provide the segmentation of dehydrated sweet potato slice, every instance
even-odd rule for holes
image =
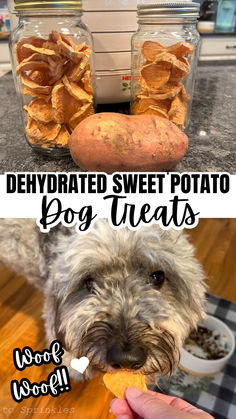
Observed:
[[[159,100],[167,99],[171,99],[177,95],[181,90],[182,88],[182,84],[180,83],[176,83],[168,82],[165,86],[154,93],[153,92],[149,92],[149,97]]]
[[[143,99],[135,103],[133,107],[133,113],[138,114],[145,112],[151,105],[156,105],[156,100],[151,98],[145,98],[147,99]]]
[[[120,398],[125,398],[125,394],[126,390],[129,386],[134,386],[139,388],[143,390],[147,390],[146,384],[145,381],[145,377],[143,374],[137,373],[132,373],[124,370],[116,373],[106,373],[103,378],[104,383],[107,388],[117,397]]]
[[[180,93],[183,101],[189,101],[191,97],[189,94],[187,94],[186,90],[183,84],[182,87],[182,88]]]
[[[34,98],[41,98],[45,100],[47,102],[49,102],[51,99],[51,95],[42,94],[38,93],[35,93],[35,91],[30,89],[31,88],[25,87],[24,86],[23,93],[24,95],[28,95],[33,97]]]
[[[38,53],[42,55],[51,56],[55,55],[57,53],[54,50],[48,49],[41,47],[35,47],[34,45],[28,44],[23,44],[22,47],[22,49],[26,49],[31,51],[32,55],[34,53]]]
[[[36,83],[41,86],[45,86],[49,85],[49,73],[45,71],[33,70],[28,74],[28,76],[30,79],[32,81]]]
[[[82,105],[80,101],[76,99],[72,96],[70,94],[63,83],[60,83],[54,87],[52,91],[52,110],[53,118],[56,122],[61,124],[68,123],[71,118],[75,113],[79,111]]]
[[[57,44],[59,48],[60,53],[64,55],[70,59],[72,61],[76,63],[79,63],[83,57],[83,52],[79,51],[77,51],[74,44],[72,45],[74,46],[70,45],[66,42],[61,39],[58,39]]]
[[[36,94],[41,94],[48,95],[51,93],[52,87],[53,86],[41,85],[39,84],[33,80],[32,79],[33,75],[31,75],[31,77],[24,75],[22,75],[21,79],[24,86],[28,88]],[[40,73],[38,73],[37,76],[38,78]]]
[[[155,57],[155,63],[161,63],[163,62],[168,63],[172,65],[172,73],[174,70],[178,70],[179,74],[181,71],[181,79],[189,73],[189,66],[188,66],[183,62],[179,60],[178,59],[176,56],[168,52],[162,52]]]
[[[72,116],[69,122],[69,126],[72,131],[73,131],[80,122],[84,119],[93,114],[94,114],[94,110],[92,104],[88,103],[86,103],[81,107],[79,111]]]
[[[85,71],[81,80],[82,84],[83,82],[84,89],[86,92],[92,95],[93,93],[93,89],[90,82],[91,82],[91,76],[90,65],[88,65]]]
[[[31,118],[29,118],[28,123],[26,128],[26,132],[28,137],[36,140],[51,141],[53,141],[57,136],[60,130],[61,126],[61,125],[54,122],[51,122],[47,124],[43,124]]]
[[[155,115],[167,118],[168,119],[169,119],[168,114],[161,109],[157,107],[153,106],[150,106],[146,111],[141,114],[144,114]]]
[[[165,85],[168,81],[170,77],[170,74],[171,64],[167,62],[161,62],[159,63],[154,63],[146,65],[142,67],[140,72],[146,84],[150,89],[155,90],[156,90]]]
[[[189,43],[185,42],[179,42],[177,43],[172,45],[167,48],[167,51],[172,54],[174,54],[177,58],[182,57],[187,54],[192,55],[194,50],[194,46]]]
[[[138,114],[144,113],[150,108],[155,110],[160,109],[163,114],[167,116],[169,107],[170,107],[170,99],[159,101],[152,98],[147,98],[145,99],[141,99],[138,103],[137,101],[134,108],[133,106],[133,109],[137,115]]]
[[[187,105],[185,101],[181,100],[182,99],[178,96],[176,96],[172,101],[170,109],[168,113],[169,117],[169,119],[180,127],[181,129],[184,128],[184,123],[187,109]]]
[[[69,67],[68,65],[68,71],[67,69],[66,74],[69,80],[74,82],[74,81],[78,82],[80,80],[84,73],[87,66],[89,60],[89,56],[85,55],[84,55],[80,62],[81,63],[70,63]]]
[[[42,48],[48,49],[54,51],[57,55],[59,52],[59,48],[57,44],[58,43],[47,41],[45,41],[42,46]]]
[[[35,120],[44,124],[46,124],[52,121],[53,121],[52,114],[52,105],[45,100],[41,98],[42,99],[39,98],[32,101],[31,102],[28,106],[24,106],[24,108],[28,113],[29,117]]]
[[[22,48],[24,44],[28,44],[41,48],[46,40],[41,38],[32,36],[32,37],[23,38],[19,41],[17,42],[16,47],[16,51],[18,63],[19,63],[25,59],[27,59],[31,54],[32,56],[32,51],[25,49]]]
[[[59,147],[65,147],[67,146],[70,135],[70,134],[67,129],[65,125],[62,125],[58,135],[55,140],[56,145]]]
[[[155,58],[155,56],[164,50],[166,49],[163,46],[157,42],[151,41],[145,41],[142,46],[142,53],[144,57],[145,57],[147,61],[153,62]]]
[[[184,56],[181,56],[177,58],[184,63],[188,68],[190,67],[189,63],[188,58]]]
[[[47,71],[49,70],[49,66],[47,62],[41,61],[22,61],[16,68],[16,72],[17,74],[21,74],[26,71],[33,70]]]
[[[68,79],[65,75],[63,78],[63,82],[66,88],[71,95],[72,96],[78,100],[84,103],[91,103],[93,102],[93,98],[92,94],[88,94],[82,87],[77,84],[70,81]]]
[[[49,42],[52,42],[57,44],[57,42],[60,38],[61,40],[61,34],[58,32],[54,30],[49,34]]]

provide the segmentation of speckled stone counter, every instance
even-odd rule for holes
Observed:
[[[236,175],[236,67],[235,63],[224,62],[219,64],[206,63],[199,65],[197,81],[195,87],[191,123],[188,133],[190,144],[187,154],[175,169],[180,172],[201,171],[225,171]],[[24,137],[12,75],[8,73],[0,78],[0,173],[10,171],[80,171],[69,156],[57,159],[46,157],[33,151],[27,143]],[[110,105],[98,108],[98,111],[128,111],[128,105],[118,105],[114,106]]]

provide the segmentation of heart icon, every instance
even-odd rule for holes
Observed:
[[[81,357],[80,359],[76,358],[72,359],[70,364],[71,368],[72,368],[82,374],[83,374],[85,370],[86,370],[88,366],[90,361],[89,360],[87,357]]]

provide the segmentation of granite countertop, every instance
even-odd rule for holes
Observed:
[[[190,145],[187,154],[175,169],[180,172],[201,171],[224,171],[236,175],[236,111],[236,79],[235,62],[227,62],[223,63],[204,63],[199,66],[193,101],[191,124],[188,131]],[[66,171],[80,171],[69,156],[57,159],[44,156],[33,151],[25,141],[13,80],[11,72],[0,77],[0,128],[0,174],[9,171]],[[98,111],[119,111],[128,112],[128,104],[99,106]]]

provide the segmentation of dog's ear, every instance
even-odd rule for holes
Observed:
[[[42,275],[44,272],[45,265],[44,260],[44,255],[40,246],[39,236],[41,235],[36,223],[35,219],[0,219],[0,263],[20,275],[26,276],[30,283],[40,289],[43,287],[42,279]]]
[[[189,240],[188,235],[184,233],[176,235],[176,240],[173,251],[174,254],[175,268],[178,275],[181,280],[178,287],[179,288],[178,292],[181,293],[181,299],[186,305],[186,314],[189,315],[194,327],[196,322],[201,319],[204,318],[205,314],[206,293],[207,287],[206,283],[207,277],[202,265],[197,259],[195,255],[195,249]]]
[[[48,342],[50,343],[54,340],[58,340],[61,342],[62,346],[65,350],[67,350],[65,342],[65,338],[64,334],[60,329],[61,320],[60,317],[59,304],[55,296],[53,295],[47,295],[45,297],[43,311],[43,316],[45,323],[45,328],[47,336]]]

